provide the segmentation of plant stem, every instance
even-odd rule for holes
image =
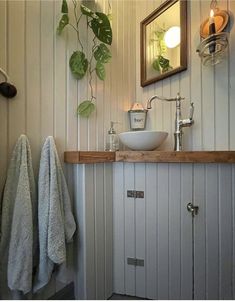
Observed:
[[[79,42],[82,52],[83,52],[83,47],[82,43],[80,39],[79,32],[79,23],[81,19],[82,15],[82,13],[78,18],[77,11],[77,1],[75,0],[71,0],[73,1],[74,9],[74,14],[76,22],[76,29],[72,24],[71,26],[76,30],[78,42]]]
[[[96,38],[95,35],[93,39],[92,42],[93,40],[92,52],[91,57],[89,63],[89,83],[91,95],[91,101],[95,100],[96,98],[93,94],[92,79],[92,75],[95,70],[95,69],[96,68],[92,69],[92,62],[94,55],[94,50],[97,46],[96,45]]]

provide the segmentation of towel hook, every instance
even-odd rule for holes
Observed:
[[[12,98],[16,96],[17,92],[17,91],[16,87],[12,84],[10,83],[10,79],[6,72],[1,68],[0,69],[0,73],[4,76],[5,80],[5,82],[0,83],[0,94],[7,98]]]

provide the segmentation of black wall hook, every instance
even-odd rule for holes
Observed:
[[[12,98],[16,96],[17,92],[17,91],[16,87],[12,84],[11,85],[9,77],[4,70],[0,68],[0,73],[2,73],[5,78],[5,82],[0,83],[0,94],[7,98]]]

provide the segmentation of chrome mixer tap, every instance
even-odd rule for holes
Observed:
[[[156,99],[169,102],[174,101],[176,102],[175,124],[174,141],[174,150],[177,151],[181,151],[182,149],[182,139],[183,133],[182,128],[184,127],[188,127],[192,126],[194,122],[193,118],[194,108],[194,104],[192,101],[190,104],[190,111],[189,118],[187,119],[182,119],[181,114],[181,102],[184,98],[181,97],[179,93],[178,92],[176,98],[166,98],[162,96],[156,96],[158,95],[153,96],[148,100],[147,105],[147,109],[151,109],[152,107],[152,101]]]

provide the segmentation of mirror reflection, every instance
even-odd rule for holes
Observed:
[[[182,1],[168,0],[149,16],[141,23],[142,35],[141,39],[142,46],[141,61],[141,85],[143,86],[147,85],[171,75],[184,69],[186,69],[186,17],[184,18],[183,9],[186,15],[186,2],[182,5]]]

